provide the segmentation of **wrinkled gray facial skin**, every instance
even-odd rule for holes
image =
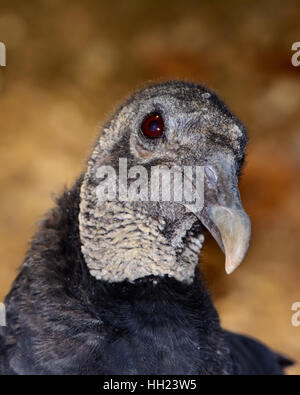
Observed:
[[[148,276],[169,276],[186,283],[192,283],[204,237],[204,226],[211,232],[226,255],[226,272],[230,273],[241,263],[248,248],[251,230],[249,219],[242,207],[238,187],[238,176],[243,160],[247,140],[245,128],[241,123],[214,94],[202,86],[185,82],[175,81],[149,86],[134,94],[115,114],[102,131],[89,160],[81,189],[81,199],[79,219],[82,252],[92,277],[110,282],[118,282],[126,280],[133,282],[137,279]],[[141,202],[126,201],[99,202],[96,191],[100,181],[97,177],[97,169],[104,165],[112,165],[117,171],[120,158],[127,158],[129,167],[142,164],[146,169],[156,165],[179,166],[206,166],[205,180],[204,206],[192,213],[186,210],[183,204],[176,202]],[[164,133],[162,137],[152,140],[144,136],[141,130],[142,121],[151,113],[160,113],[164,122]]]

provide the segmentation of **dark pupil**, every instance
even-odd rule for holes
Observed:
[[[159,114],[155,113],[148,116],[144,121],[141,126],[142,131],[145,136],[152,139],[162,137],[163,133],[164,126],[162,118]]]
[[[149,122],[148,127],[149,131],[152,132],[156,132],[159,128],[160,126],[158,121],[154,120],[153,120]]]

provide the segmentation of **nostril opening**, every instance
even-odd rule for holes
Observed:
[[[203,168],[205,168],[205,174],[210,182],[213,183],[217,183],[217,176],[215,171],[211,166],[207,165]]]

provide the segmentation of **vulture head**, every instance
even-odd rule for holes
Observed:
[[[165,276],[172,277],[182,282],[189,283],[193,281],[206,228],[213,236],[225,254],[225,268],[228,275],[241,263],[248,249],[251,232],[250,221],[242,206],[238,186],[238,178],[243,162],[247,138],[244,126],[213,93],[202,86],[191,83],[174,81],[149,86],[136,93],[123,104],[104,127],[90,157],[81,187],[80,200],[79,227],[82,253],[92,276],[108,282],[135,281],[144,277],[155,283]]]

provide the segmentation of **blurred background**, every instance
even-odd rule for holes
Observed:
[[[97,123],[105,119],[123,97],[149,80],[182,78],[204,83],[217,92],[248,128],[250,138],[247,161],[241,183],[242,198],[253,225],[253,236],[250,250],[242,266],[231,277],[224,274],[224,258],[213,240],[209,237],[202,258],[209,285],[223,324],[227,328],[257,337],[274,348],[299,361],[288,373],[300,373],[300,328],[291,325],[291,305],[300,300],[300,211],[299,207],[300,185],[300,69],[291,65],[292,43],[300,40],[300,2],[296,0],[230,1],[137,0],[83,1],[46,0],[21,2],[0,0],[0,39],[7,47],[7,66],[0,69],[0,302],[5,297],[21,263],[38,220],[52,205],[53,194],[59,194],[65,185],[70,186],[82,169],[95,135]]]

